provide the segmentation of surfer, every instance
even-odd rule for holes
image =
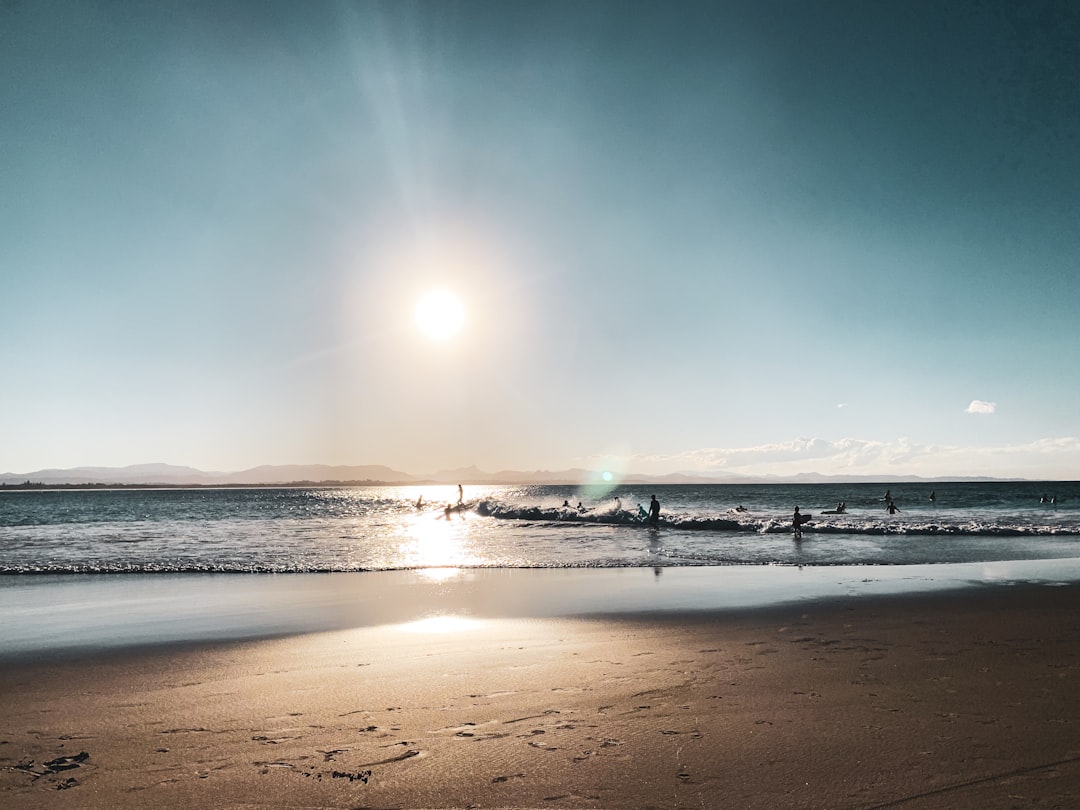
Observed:
[[[418,499],[415,506],[416,509],[420,509],[422,508],[423,500],[423,495],[421,494],[418,498]]]
[[[798,506],[796,504],[794,511],[792,522],[793,528],[793,534],[795,539],[802,539],[802,525],[804,521]]]
[[[580,500],[577,506],[577,511],[580,513],[585,513],[586,509]]]
[[[655,495],[656,494],[652,494],[649,510],[649,522],[651,526],[656,527],[658,526],[660,511],[660,504]]]
[[[929,501],[932,502],[936,502],[936,491],[932,490],[929,496]]]
[[[638,513],[638,519],[641,521],[645,521],[649,517],[648,513],[642,505],[641,503],[637,503]]]
[[[900,511],[893,501],[890,499],[887,505],[887,509],[889,514],[894,514]]]
[[[463,502],[463,489],[461,484],[458,484],[458,491],[459,495],[458,500],[458,504],[462,504]]]

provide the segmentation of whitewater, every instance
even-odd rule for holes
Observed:
[[[852,484],[520,486],[462,486],[443,486],[186,489],[7,490],[0,493],[0,574],[206,573],[298,573],[409,570],[429,568],[582,568],[722,566],[884,566],[1080,558],[1080,482],[994,482],[978,483]],[[639,519],[639,504],[646,508],[654,493],[662,504],[659,526],[653,529]],[[793,538],[790,520],[795,506],[811,518],[800,542]],[[886,510],[886,496],[899,508],[893,515]],[[841,501],[847,505],[844,514],[829,514]]]

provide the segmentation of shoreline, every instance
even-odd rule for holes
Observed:
[[[1080,791],[1080,585],[1017,584],[1010,586],[849,595],[756,607],[616,613],[590,617],[465,618],[377,625],[263,640],[106,649],[62,660],[13,662],[0,669],[0,803],[12,808],[271,807],[587,808],[710,807],[771,808],[979,808],[1068,805]]]
[[[76,655],[89,651],[208,642],[238,641],[406,623],[436,616],[523,619],[734,612],[830,601],[842,598],[1009,587],[1019,583],[1054,585],[1080,582],[1080,558],[1050,560],[896,566],[727,566],[510,569],[504,568],[445,568],[349,573],[297,574],[47,574],[0,577],[0,661]]]

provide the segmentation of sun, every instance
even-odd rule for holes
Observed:
[[[414,312],[414,321],[421,332],[430,339],[436,341],[446,341],[458,334],[464,325],[465,317],[465,309],[459,297],[449,291],[440,289],[428,292],[417,302]]]

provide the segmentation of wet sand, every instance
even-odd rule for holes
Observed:
[[[313,574],[88,574],[0,576],[0,661],[83,650],[120,649],[140,644],[240,640],[401,623],[441,614],[491,618],[548,618],[753,609],[842,597],[931,592],[1011,584],[1080,582],[1080,560],[1070,559],[899,566],[716,566],[655,568],[461,569],[455,568]]]
[[[593,618],[436,618],[253,641],[113,649],[11,660],[0,671],[0,806],[15,808],[272,807],[821,808],[954,808],[1069,807],[1080,793],[1080,587],[1018,584],[899,595],[839,596],[785,605],[616,614]]]

